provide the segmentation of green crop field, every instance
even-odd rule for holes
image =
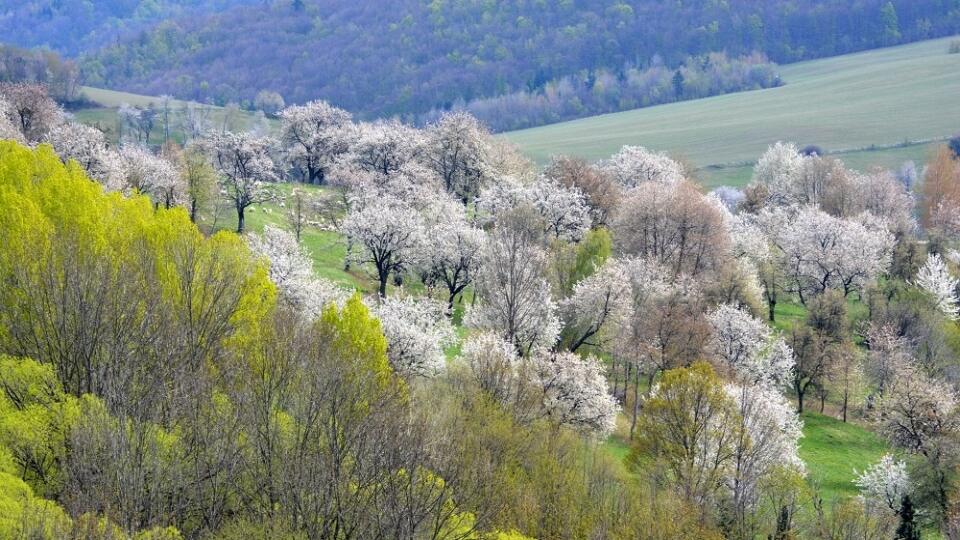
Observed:
[[[782,66],[783,87],[726,95],[599,116],[504,134],[541,164],[555,154],[570,154],[593,160],[608,157],[625,144],[642,145],[688,159],[699,168],[698,177],[708,185],[744,183],[749,177],[748,163],[755,161],[770,143],[780,140],[819,145],[854,167],[895,166],[905,160],[923,161],[930,151],[930,142],[960,132],[960,54],[948,54],[949,38]]]

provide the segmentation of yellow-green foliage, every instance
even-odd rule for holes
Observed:
[[[77,394],[97,390],[97,380],[86,378],[72,364],[83,358],[96,370],[100,358],[107,356],[105,340],[123,341],[112,336],[120,325],[143,332],[169,332],[171,328],[184,328],[183,350],[207,352],[220,346],[245,344],[261,330],[264,317],[272,309],[275,292],[264,265],[255,262],[243,240],[232,233],[220,233],[205,239],[183,209],[155,209],[147,197],[105,193],[100,185],[88,179],[76,164],[64,165],[47,145],[32,150],[8,141],[0,141],[0,278],[6,285],[0,292],[0,343],[4,349],[21,351],[54,366],[67,392]],[[77,318],[85,310],[97,313],[98,317]]]
[[[8,450],[23,478],[31,487],[35,493],[46,495],[55,494],[61,483],[59,465],[66,453],[66,446],[69,427],[76,419],[79,412],[76,399],[65,395],[55,373],[50,367],[41,365],[31,360],[0,356],[0,446]]]
[[[351,367],[355,375],[365,378],[369,372],[377,375],[376,384],[382,388],[389,383],[392,372],[387,355],[387,342],[378,319],[372,316],[358,294],[354,294],[340,310],[335,304],[329,305],[324,311],[318,324],[322,335],[329,341],[329,347],[334,357],[355,359]]]
[[[60,487],[62,471],[60,467],[66,456],[69,431],[84,424],[117,425],[117,420],[109,415],[101,401],[90,394],[78,398],[65,394],[52,369],[33,360],[0,355],[0,538],[19,538],[56,539],[70,537],[123,540],[129,537],[106,517],[86,514],[72,521],[58,504],[37,495],[53,496]],[[159,527],[136,534],[133,540],[182,540],[180,533],[173,527]],[[159,428],[154,428],[157,446],[171,449],[175,444],[175,437]]]

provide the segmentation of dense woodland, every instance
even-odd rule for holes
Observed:
[[[5,30],[1,41],[25,47],[42,47],[71,57],[85,50],[108,44],[135,31],[145,29],[162,19],[213,12],[245,3],[251,3],[256,0],[98,0],[94,1],[50,0],[0,0],[0,27]]]
[[[756,1],[751,0],[678,2],[602,0],[479,2],[399,0],[389,2],[332,0],[327,2],[281,0],[241,6],[212,15],[170,20],[84,56],[83,75],[89,84],[153,95],[169,94],[182,98],[252,106],[258,91],[277,92],[290,104],[321,98],[367,119],[396,116],[412,122],[433,110],[446,110],[480,100],[471,110],[481,112],[493,106],[510,107],[531,117],[523,125],[630,107],[682,98],[670,85],[665,96],[645,93],[640,100],[631,95],[602,97],[603,106],[596,106],[583,96],[632,86],[638,73],[663,65],[672,73],[689,57],[704,59],[711,53],[725,53],[731,60],[759,53],[779,64],[957,33],[960,28],[960,0]],[[730,79],[736,89],[755,88],[757,81]],[[508,95],[501,104],[482,101]],[[563,95],[559,103],[551,103],[559,90]],[[547,114],[537,110],[551,102]]]
[[[960,278],[960,140],[941,147],[925,167],[858,172],[812,150],[776,142],[759,158],[750,187],[702,193],[683,164],[655,151],[631,146],[596,164],[559,156],[542,171],[464,112],[449,113],[421,130],[395,121],[356,122],[348,112],[319,101],[281,110],[279,137],[198,126],[185,146],[145,147],[131,133],[114,146],[96,129],[69,121],[40,85],[0,85],[0,271],[0,538],[277,539],[420,538],[519,540],[525,538],[788,539],[960,538]],[[812,408],[867,427],[885,440],[890,452],[855,475],[856,497],[828,498],[799,453],[803,411]],[[300,237],[312,228],[328,231],[347,246],[343,268],[369,285],[351,290],[320,276]],[[283,221],[249,233],[245,218],[272,207]],[[210,214],[225,206],[235,217],[236,233],[211,225]],[[609,436],[628,447],[623,455],[609,451]],[[784,304],[797,314],[784,321]]]

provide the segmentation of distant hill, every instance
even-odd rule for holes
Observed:
[[[24,47],[44,47],[71,56],[118,40],[140,29],[147,28],[160,20],[198,15],[260,0],[0,0],[0,41]]]
[[[575,155],[591,161],[608,157],[625,145],[640,145],[670,153],[700,168],[699,178],[710,187],[724,184],[743,185],[749,180],[753,162],[775,141],[791,141],[803,146],[813,144],[843,160],[850,167],[866,170],[875,165],[895,169],[905,161],[926,162],[932,146],[960,130],[960,102],[955,98],[960,84],[960,54],[948,54],[954,38],[944,38],[784,66],[785,86],[587,118],[502,135],[540,163],[547,163],[553,154]]]
[[[517,0],[496,2],[476,0],[279,0],[238,6],[218,14],[169,20],[134,37],[85,56],[81,65],[87,84],[153,95],[169,94],[188,99],[249,103],[261,89],[279,92],[289,103],[323,98],[366,117],[406,115],[408,120],[433,109],[513,92],[542,90],[548,81],[603,68],[622,79],[629,68],[663,64],[676,67],[689,56],[724,50],[731,58],[759,51],[780,64],[956,33],[960,28],[960,0],[763,0],[695,0],[665,2],[661,0]],[[591,77],[581,77],[582,84],[593,85]]]

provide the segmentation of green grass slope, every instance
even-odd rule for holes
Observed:
[[[928,141],[948,136],[960,130],[960,54],[948,54],[949,38],[782,66],[782,75],[786,86],[628,111],[508,133],[504,135],[541,163],[554,154],[570,154],[593,160],[607,157],[626,144],[642,145],[685,157],[701,168],[701,175],[707,184],[742,183],[750,176],[744,165],[755,160],[772,141],[784,140],[818,145],[839,155],[852,166],[864,168],[870,165],[894,166],[906,159],[922,160],[929,150],[926,143],[901,146],[905,141]],[[730,164],[729,169],[709,167]]]
[[[831,417],[805,411],[802,417],[804,424],[803,437],[800,441],[800,455],[807,467],[808,479],[820,486],[822,496],[825,502],[857,495],[858,491],[853,482],[855,475],[854,471],[863,471],[878,460],[885,453],[889,451],[887,446],[878,435],[858,425],[851,423],[845,423]]]

